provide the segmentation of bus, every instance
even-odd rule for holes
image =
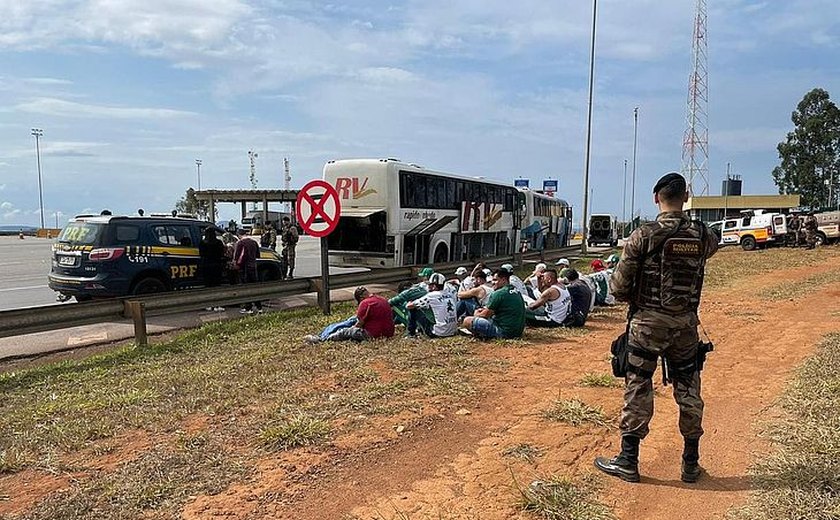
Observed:
[[[323,179],[337,189],[341,203],[341,216],[337,228],[328,237],[330,264],[338,266],[360,266],[384,268],[456,261],[474,261],[483,258],[513,254],[519,243],[519,233],[524,211],[517,189],[499,182],[444,173],[394,159],[330,160],[323,169]]]
[[[568,246],[571,240],[572,216],[572,208],[566,201],[525,188],[520,188],[519,201],[524,208],[521,226],[521,244],[520,251],[551,249]]]

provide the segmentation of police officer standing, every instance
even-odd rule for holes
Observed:
[[[814,249],[817,243],[817,239],[818,223],[815,216],[811,211],[805,219],[803,226],[805,230],[806,240],[807,249]]]
[[[297,228],[291,221],[289,217],[282,217],[281,237],[283,249],[281,253],[282,257],[286,264],[288,270],[284,278],[293,279],[293,273],[295,268],[296,248],[299,238],[299,234]]]
[[[681,477],[684,482],[694,482],[700,477],[699,454],[699,440],[703,433],[702,420],[704,403],[700,395],[700,376],[698,368],[698,309],[703,281],[705,261],[717,251],[717,238],[702,222],[690,220],[681,210],[688,199],[686,180],[679,173],[667,173],[654,186],[654,200],[660,211],[655,222],[647,223],[633,232],[626,242],[620,262],[610,280],[610,287],[616,299],[630,303],[628,334],[627,371],[625,378],[624,407],[620,416],[621,453],[612,459],[595,458],[596,469],[630,482],[639,482],[638,462],[640,441],[647,436],[653,412],[654,392],[652,378],[660,355],[667,361],[669,377],[674,387],[674,397],[679,407],[679,427],[684,440]]]

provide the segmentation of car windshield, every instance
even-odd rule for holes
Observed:
[[[85,222],[73,222],[66,226],[59,237],[59,242],[76,245],[94,245],[101,234],[104,225]]]

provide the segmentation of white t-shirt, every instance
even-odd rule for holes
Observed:
[[[529,296],[527,290],[523,281],[519,277],[515,275],[510,275],[510,284],[523,296]]]
[[[441,291],[433,291],[413,301],[413,306],[418,309],[431,309],[434,316],[435,322],[432,332],[437,336],[445,337],[454,335],[457,330],[457,326],[456,299],[452,293],[446,290]]]
[[[483,298],[478,299],[480,306],[485,307],[489,302],[490,296],[495,290],[493,286],[492,282],[487,282],[482,286],[485,290]]]
[[[475,287],[475,280],[476,279],[471,276],[466,276],[461,282],[460,286],[460,290],[463,291],[469,290]]]
[[[550,300],[545,303],[545,310],[548,317],[556,323],[561,324],[566,320],[571,308],[571,296],[568,290],[560,284],[552,285],[559,293],[559,297],[554,300]]]

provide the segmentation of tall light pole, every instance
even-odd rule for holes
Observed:
[[[589,193],[589,178],[590,166],[591,144],[593,101],[594,83],[595,46],[596,40],[597,4],[597,0],[593,0],[593,7],[591,37],[589,82],[589,90],[586,146],[585,155],[584,188],[583,215],[581,253],[587,254],[588,215]]]
[[[36,147],[36,156],[38,180],[39,199],[40,219],[40,228],[45,229],[44,211],[42,185],[42,179],[40,155],[40,139],[43,135],[43,130],[38,128],[31,128],[31,135],[35,137]]]
[[[627,182],[627,174],[628,160],[624,158],[624,167],[623,188],[622,211],[622,238],[625,238],[626,222],[626,216]]]
[[[200,159],[195,159],[195,161],[197,172],[197,179],[198,189],[200,192],[201,188],[201,180],[200,169],[202,164],[202,160]]]
[[[635,188],[636,168],[637,146],[638,120],[638,115],[639,107],[634,107],[634,129],[633,146],[632,169],[631,192],[631,204],[630,215],[631,229],[633,228],[635,204]]]

